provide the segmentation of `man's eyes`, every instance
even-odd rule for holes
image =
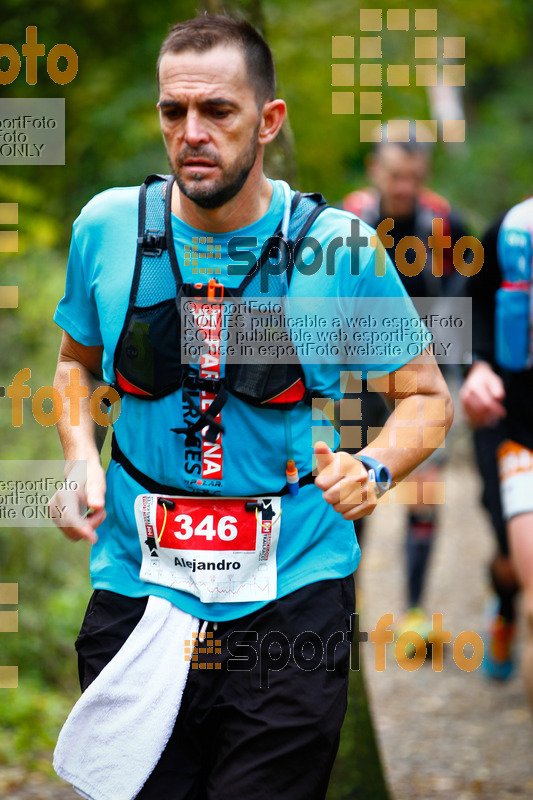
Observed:
[[[162,108],[162,114],[165,119],[173,121],[181,119],[185,117],[186,113],[185,109],[177,106]],[[224,119],[230,116],[231,111],[226,108],[221,108],[217,106],[209,106],[203,112],[205,116],[209,116],[215,119]]]
[[[208,113],[213,117],[218,119],[222,119],[228,117],[231,111],[228,109],[217,107],[217,106],[208,108]]]
[[[179,107],[168,107],[163,109],[163,116],[167,119],[171,120],[175,120],[180,118],[184,116],[184,110]]]

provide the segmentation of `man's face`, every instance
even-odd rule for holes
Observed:
[[[370,177],[382,196],[382,210],[395,219],[409,216],[414,212],[417,196],[427,176],[429,165],[428,157],[423,153],[409,153],[399,146],[394,144],[387,144],[380,149],[377,156],[373,159],[369,169]]]
[[[203,53],[192,51],[164,54],[160,64],[160,94],[159,105],[161,126],[170,164],[181,192],[201,207],[210,209],[222,206],[238,193],[245,183],[258,157],[258,136],[260,116],[252,86],[247,81],[244,57],[240,50],[232,47],[218,47]]]

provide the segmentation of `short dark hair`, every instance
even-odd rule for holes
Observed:
[[[248,22],[221,15],[205,14],[196,18],[176,24],[170,30],[161,47],[157,64],[157,78],[159,84],[159,70],[162,57],[167,53],[177,53],[189,50],[205,52],[219,46],[233,46],[239,48],[243,53],[246,65],[248,79],[254,90],[257,104],[260,108],[266,101],[274,99],[276,90],[275,67],[271,50],[259,32]]]

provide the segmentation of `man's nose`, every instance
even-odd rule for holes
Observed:
[[[207,131],[200,115],[195,110],[190,110],[187,114],[185,122],[185,140],[189,145],[194,146],[208,141],[209,137]]]

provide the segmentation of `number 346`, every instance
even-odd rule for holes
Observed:
[[[178,527],[173,532],[175,537],[181,540],[186,540],[196,536],[202,536],[210,541],[217,537],[224,541],[230,541],[237,538],[238,531],[236,526],[237,520],[234,516],[224,516],[219,519],[216,528],[214,522],[214,515],[210,514],[205,516],[195,527],[193,519],[189,514],[181,514],[176,516],[174,521]]]

